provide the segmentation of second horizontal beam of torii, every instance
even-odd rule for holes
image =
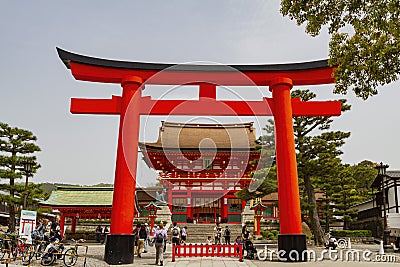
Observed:
[[[260,101],[240,101],[218,100],[211,98],[201,98],[198,100],[154,100],[149,97],[142,97],[138,108],[140,115],[182,115],[227,116],[270,116],[274,115],[272,111],[274,109],[273,98],[264,98]],[[70,111],[74,114],[94,114],[119,115],[121,110],[121,96],[112,96],[112,99],[94,99],[72,98]],[[341,113],[341,101],[302,101],[298,98],[294,98],[290,101],[292,102],[293,116],[339,116]]]

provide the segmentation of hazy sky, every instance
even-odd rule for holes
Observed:
[[[279,1],[100,1],[0,1],[0,86],[1,90],[0,121],[32,131],[38,138],[38,143],[42,150],[37,156],[42,167],[33,180],[37,182],[57,182],[87,184],[113,183],[119,118],[115,116],[73,115],[69,112],[70,97],[105,98],[121,94],[120,86],[76,81],[57,56],[55,46],[75,53],[104,58],[133,61],[180,63],[198,61],[208,61],[226,64],[265,64],[310,61],[327,58],[329,36],[325,33],[315,38],[306,35],[303,28],[279,14]],[[352,106],[352,110],[335,119],[334,130],[351,131],[351,136],[344,147],[343,162],[354,164],[366,159],[389,164],[391,169],[400,169],[400,161],[397,156],[400,148],[398,109],[400,94],[399,82],[379,89],[379,95],[365,101],[355,98],[352,92],[345,96],[332,95],[332,85],[309,87],[323,100],[346,98]],[[161,120],[187,121],[191,118],[142,117],[140,141],[155,141]],[[138,184],[142,186],[154,182],[154,174],[140,161]],[[197,90],[179,90],[169,94],[168,98],[196,98]],[[240,96],[254,99],[271,95],[265,87],[261,94],[254,91],[238,90]],[[163,93],[162,88],[150,87],[145,89],[144,94],[158,97]],[[262,127],[267,118],[241,118],[242,121],[254,121]],[[202,121],[230,122],[237,119],[206,118]],[[217,97],[230,97],[221,90]]]

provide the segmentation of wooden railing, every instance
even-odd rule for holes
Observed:
[[[239,257],[239,261],[242,262],[243,260],[243,253],[242,249],[243,249],[242,245],[221,245],[199,244],[183,244],[179,245],[172,245],[172,262],[175,262],[175,257],[235,257]]]

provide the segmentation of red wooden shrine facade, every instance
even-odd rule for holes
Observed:
[[[172,216],[172,220],[179,222],[214,223],[218,221],[232,223],[241,223],[241,214],[246,202],[236,198],[234,193],[249,185],[251,178],[251,173],[256,167],[255,161],[259,159],[259,152],[255,150],[255,131],[252,123],[236,124],[187,124],[163,122],[159,132],[158,141],[154,143],[138,143],[144,153],[144,159],[148,166],[159,171],[159,180],[166,190],[168,195],[167,200]]]

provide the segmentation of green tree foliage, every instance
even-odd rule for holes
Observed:
[[[256,141],[257,144],[256,149],[260,154],[260,158],[254,162],[250,162],[256,165],[257,167],[256,171],[252,173],[252,182],[249,187],[250,188],[245,188],[235,194],[237,197],[244,200],[248,200],[264,196],[277,191],[276,170],[276,166],[274,166],[275,154],[275,146],[274,123],[272,119],[269,119],[267,125],[263,129],[267,134],[259,137]]]
[[[14,127],[10,127],[8,124],[0,123],[0,178],[8,179],[10,184],[2,184],[1,189],[9,191],[9,195],[3,195],[1,199],[9,205],[9,228],[11,231],[15,231],[15,213],[19,206],[25,187],[21,192],[21,188],[15,184],[15,179],[22,178],[20,177],[27,175],[25,174],[22,162],[26,160],[34,162],[35,164],[32,171],[34,173],[41,166],[36,162],[36,158],[33,154],[41,149],[34,143],[38,140],[30,131]],[[32,189],[34,191],[33,186]]]
[[[313,36],[319,35],[322,28],[326,27],[331,35],[329,64],[336,67],[334,74],[336,81],[334,92],[344,94],[351,88],[356,95],[365,99],[377,93],[377,86],[388,84],[399,79],[400,67],[400,2],[396,0],[346,0],[327,1],[313,0],[281,0],[281,13],[296,21],[298,25],[306,24],[306,32]]]
[[[348,166],[349,170],[354,178],[355,184],[355,188],[360,198],[360,202],[367,201],[365,200],[371,199],[372,190],[371,192],[371,186],[378,173],[378,172],[374,167],[378,164],[375,164],[371,162],[365,161],[363,161],[358,164],[353,166]]]
[[[364,161],[352,166],[342,164],[338,162],[330,167],[331,175],[326,176],[319,184],[319,188],[324,193],[322,205],[322,209],[320,213],[325,222],[325,230],[328,231],[332,221],[337,221],[337,219],[344,222],[344,227],[348,228],[350,222],[354,221],[356,218],[357,210],[350,208],[354,205],[372,198],[371,197],[372,192],[370,187],[377,174],[377,170],[373,168],[376,164],[369,161]]]
[[[249,188],[245,188],[235,193],[236,197],[247,201],[253,199],[264,196],[277,191],[276,168],[276,165],[269,168],[263,168],[253,173],[253,177],[254,181],[257,185],[255,190],[251,190],[251,184],[250,186],[250,191]]]
[[[30,183],[28,185],[27,205],[27,209],[29,209],[30,205],[32,207],[36,207],[38,206],[40,201],[48,199],[48,197],[51,195],[45,191],[40,184]],[[15,186],[17,192],[23,196],[23,194],[25,190],[25,184],[23,183],[17,183]],[[16,203],[20,206],[24,205],[23,204],[23,197],[17,199]]]
[[[324,183],[324,179],[335,175],[334,170],[336,165],[340,165],[340,161],[337,157],[342,154],[340,147],[344,145],[344,140],[349,137],[350,133],[328,131],[333,121],[331,117],[296,117],[293,119],[295,139],[295,144],[297,152],[297,157],[299,181],[302,191],[301,203],[305,217],[307,217],[314,235],[317,244],[323,244],[323,232],[320,223],[318,213],[318,206],[315,195],[315,189]],[[276,171],[269,173],[267,169],[261,170],[255,173],[253,177],[260,175],[259,181],[264,176],[265,178],[256,192],[249,192],[245,189],[238,193],[237,196],[244,199],[262,196],[270,193],[276,191]],[[267,135],[259,138],[260,143],[270,144],[274,140],[273,121],[269,120],[266,127]],[[308,90],[294,90],[291,94],[293,98],[300,98],[304,101],[308,101],[313,99],[317,96]],[[342,99],[342,111],[350,110],[350,106],[345,103]],[[267,149],[265,153],[271,153]]]
[[[316,245],[322,245],[324,241],[323,238],[323,232],[320,221],[319,215],[318,204],[316,198],[316,188],[321,188],[327,178],[335,175],[334,171],[340,163],[338,157],[343,153],[340,149],[344,144],[346,140],[351,134],[339,131],[328,131],[333,121],[332,117],[308,117],[302,116],[293,118],[295,142],[297,153],[298,173],[300,186],[303,190],[304,198],[302,202],[302,206],[309,223],[315,239]],[[290,94],[294,98],[299,98],[304,101],[309,101],[315,98],[315,94],[308,90],[295,90]],[[342,111],[346,111],[350,109],[345,100],[342,100]],[[319,134],[315,133],[315,130],[319,131]]]
[[[330,190],[331,191],[329,201],[334,204],[334,209],[333,214],[342,217],[344,224],[344,229],[349,229],[349,223],[355,220],[357,214],[357,210],[350,209],[353,205],[360,202],[362,198],[357,191],[356,184],[356,180],[353,171],[349,165],[342,165],[337,176],[333,178]]]

